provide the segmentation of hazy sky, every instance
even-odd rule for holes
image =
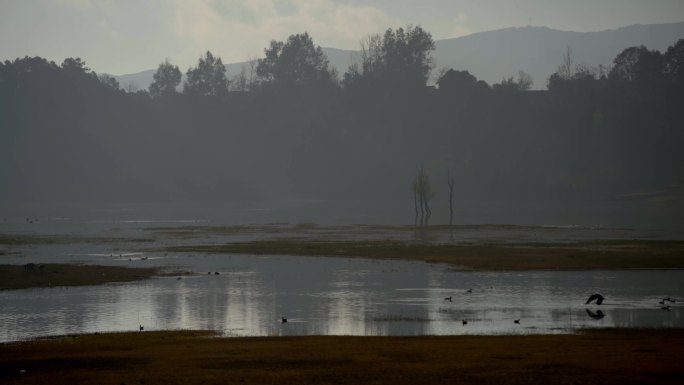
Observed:
[[[461,36],[476,32],[515,26],[533,25],[565,30],[596,31],[629,25],[684,21],[684,0],[397,0],[152,0],[148,1],[138,0],[0,0],[0,60],[26,56],[42,56],[60,63],[66,57],[82,57],[93,70],[119,75],[154,68],[167,57],[184,71],[196,62],[201,53],[209,50],[223,58],[226,63],[246,60],[250,56],[260,55],[271,39],[284,40],[291,34],[308,31],[320,46],[357,49],[358,43],[364,36],[411,23],[420,25],[439,39]]]

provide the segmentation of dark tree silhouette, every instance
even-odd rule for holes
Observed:
[[[150,95],[154,98],[175,94],[177,93],[177,88],[181,82],[182,74],[178,67],[170,63],[168,59],[159,65],[157,70],[153,76],[153,82],[150,84],[149,89]]]
[[[613,66],[609,74],[609,79],[620,81],[653,81],[662,73],[663,57],[661,53],[657,51],[648,50],[644,45],[639,47],[631,47],[624,50],[614,59]]]
[[[272,40],[269,47],[265,51],[265,58],[258,60],[256,71],[259,81],[263,83],[271,83],[283,87],[288,87],[326,83],[333,83],[336,79],[336,74],[330,67],[327,59],[320,46],[316,46],[310,36],[306,33],[291,35],[286,42]]]
[[[552,74],[548,89],[528,92],[498,92],[465,71],[447,70],[438,80],[438,90],[424,85],[430,61],[430,35],[415,28],[369,37],[359,61],[347,72],[343,88],[329,82],[326,61],[308,35],[302,34],[268,48],[269,59],[262,62],[262,87],[238,86],[243,92],[227,93],[224,69],[218,58],[203,54],[198,67],[192,69],[186,91],[204,98],[180,97],[152,102],[147,92],[120,92],[101,79],[78,58],[68,58],[61,66],[41,58],[22,58],[0,64],[0,187],[0,200],[91,201],[194,201],[286,198],[345,200],[389,203],[405,195],[411,176],[416,218],[422,225],[432,208],[426,174],[414,165],[453,165],[459,188],[453,188],[449,201],[490,202],[547,202],[551,208],[600,202],[640,205],[644,200],[675,202],[684,195],[684,154],[682,150],[684,42],[679,41],[662,54],[635,47],[617,59],[613,75],[568,61],[569,74]],[[254,80],[257,62],[242,77]],[[173,91],[176,79],[159,90]]]
[[[79,58],[66,58],[61,65],[62,69],[68,74],[79,75],[88,74],[92,71],[86,65],[86,63]]]
[[[119,82],[113,77],[109,75],[104,74],[100,74],[98,77],[99,81],[103,84],[113,89],[114,90],[119,90],[120,86]]]
[[[425,31],[419,26],[410,25],[405,28],[400,28],[395,31],[391,29],[386,30],[383,36],[375,35],[370,36],[362,43],[360,63],[353,63],[344,76],[344,85],[350,85],[360,81],[372,81],[379,82],[386,87],[392,85],[412,88],[424,86],[429,78],[429,74],[434,65],[431,54],[435,47],[431,34]]]
[[[679,39],[674,45],[669,47],[665,53],[664,58],[665,61],[664,66],[665,72],[671,80],[674,83],[679,86],[684,86],[684,39]]]
[[[446,95],[451,95],[467,91],[476,86],[478,82],[477,78],[467,71],[457,71],[453,69],[449,69],[439,78],[437,82],[440,92]]]
[[[220,57],[214,57],[208,50],[204,57],[200,57],[197,67],[188,69],[187,74],[187,79],[184,85],[184,93],[191,95],[202,96],[224,96],[228,91],[228,82],[225,75],[226,69]]]

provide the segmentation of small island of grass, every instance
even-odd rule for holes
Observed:
[[[659,241],[643,240],[592,240],[588,241],[520,243],[511,242],[495,243],[473,243],[441,244],[387,240],[335,241],[288,239],[273,239],[222,244],[177,246],[166,248],[166,251],[179,252],[232,253],[280,255],[357,257],[395,260],[399,259],[449,264],[458,268],[469,270],[569,270],[628,269],[684,269],[684,241],[666,240]]]
[[[158,274],[158,270],[154,268],[134,268],[114,266],[57,264],[27,265],[0,265],[0,290],[21,289],[36,287],[71,286],[78,286],[95,285],[113,282],[124,282],[145,279]]]

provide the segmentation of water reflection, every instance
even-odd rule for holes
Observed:
[[[426,335],[547,333],[564,332],[586,327],[684,327],[684,319],[679,302],[673,303],[670,311],[661,310],[658,300],[667,297],[684,298],[683,271],[517,272],[458,272],[443,266],[408,262],[385,262],[359,259],[255,256],[185,255],[153,255],[145,263],[172,266],[195,273],[179,280],[174,277],[161,277],[139,282],[92,287],[35,289],[0,292],[0,341],[25,339],[38,336],[103,331],[136,330],[141,323],[148,330],[173,329],[215,329],[232,336],[303,335]],[[606,298],[604,305],[584,304],[588,294],[601,291]],[[281,317],[288,317],[288,323],[280,323]],[[120,264],[131,263],[126,260],[116,260]]]

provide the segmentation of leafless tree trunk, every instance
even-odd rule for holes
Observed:
[[[248,90],[252,92],[256,81],[256,68],[258,64],[258,58],[255,56],[250,56],[248,60],[249,69],[248,86]]]
[[[449,223],[451,235],[451,240],[455,239],[454,238],[453,231],[453,195],[455,183],[450,171],[448,173],[449,199],[449,206],[450,212],[449,219]]]
[[[429,200],[434,195],[428,178],[422,167],[417,169],[412,186],[414,193],[414,206],[417,218],[418,214],[418,206],[420,209],[420,223],[422,227],[428,224],[431,214],[431,210],[429,206]]]
[[[414,199],[414,207],[415,213],[414,222],[414,226],[416,226],[418,222],[418,189],[417,182],[414,178],[414,180],[412,183],[412,187]]]

